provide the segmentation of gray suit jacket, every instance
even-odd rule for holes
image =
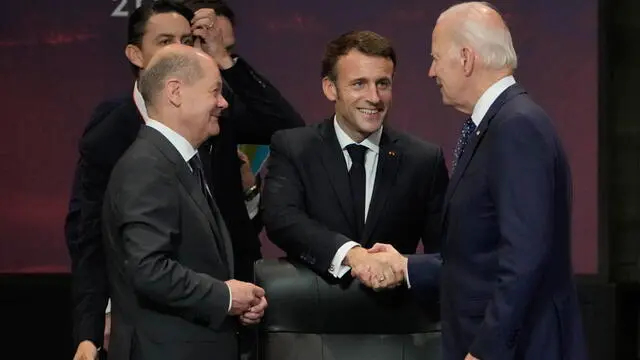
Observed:
[[[224,281],[233,278],[233,261],[231,241],[218,210],[210,208],[195,176],[174,146],[155,129],[143,127],[135,141],[114,167],[106,193],[103,208],[103,235],[112,302],[112,331],[109,352],[112,359],[212,359],[235,359],[237,348],[235,335],[236,319],[227,315],[230,293]]]

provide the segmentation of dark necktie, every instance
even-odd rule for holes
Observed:
[[[351,144],[346,147],[352,161],[351,167],[349,171],[349,177],[352,197],[353,199],[354,211],[356,222],[356,241],[361,241],[363,231],[365,222],[365,208],[366,186],[365,159],[365,155],[368,148],[364,146],[356,144]]]
[[[218,221],[219,217],[216,215],[219,215],[217,206],[207,185],[204,174],[203,165],[198,154],[195,154],[188,162],[191,167],[193,171],[194,176],[196,176],[198,182],[201,190],[207,202],[212,213],[214,222],[218,227],[217,231],[221,230]],[[219,251],[222,258],[226,261],[226,256],[223,243],[223,239],[216,235],[216,242]],[[215,232],[218,234],[220,232]]]
[[[200,186],[201,190],[207,201],[211,209],[212,213],[216,213],[213,211],[216,209],[213,205],[213,199],[210,191],[207,185],[204,174],[203,165],[200,159],[199,154],[195,154],[188,162],[192,169],[193,173],[196,177]]]
[[[476,126],[470,117],[464,124],[462,128],[460,136],[454,150],[454,156],[452,164],[452,173],[454,172],[458,162],[462,155],[466,146],[471,135],[475,130]]]

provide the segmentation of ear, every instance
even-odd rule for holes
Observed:
[[[173,78],[168,78],[165,84],[165,89],[168,100],[173,106],[177,108],[181,106],[183,101],[182,96],[182,84],[179,79]]]
[[[322,78],[322,86],[324,94],[327,98],[329,100],[333,102],[337,101],[337,90],[335,82],[331,80],[327,77]]]
[[[136,46],[131,44],[128,44],[125,49],[125,54],[129,61],[136,66],[141,69],[143,68],[143,63],[144,65],[143,59],[142,52],[139,47]]]
[[[464,47],[461,50],[460,55],[464,73],[467,77],[471,75],[473,71],[475,64],[476,56],[475,58],[475,53],[468,48]]]

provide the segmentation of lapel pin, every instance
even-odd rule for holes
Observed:
[[[394,151],[389,151],[388,154],[389,155],[393,157],[396,156],[396,152]]]

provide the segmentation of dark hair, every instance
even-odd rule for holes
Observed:
[[[159,0],[145,3],[131,14],[128,21],[127,44],[134,45],[140,47],[142,44],[142,39],[146,31],[146,27],[149,20],[153,15],[167,13],[178,13],[187,19],[190,23],[194,15],[193,11],[188,8],[179,2],[166,0]],[[139,74],[139,68],[131,63],[131,65],[135,75]]]
[[[352,31],[343,34],[327,44],[322,62],[321,74],[322,78],[327,77],[332,81],[336,81],[336,75],[335,67],[340,57],[344,56],[352,50],[356,50],[366,55],[386,58],[392,61],[395,69],[397,59],[396,54],[389,40],[374,32],[370,31]]]
[[[217,14],[228,18],[232,25],[235,26],[235,14],[225,1],[221,0],[184,0],[184,5],[190,8],[194,12],[199,9],[206,8],[213,9]]]

